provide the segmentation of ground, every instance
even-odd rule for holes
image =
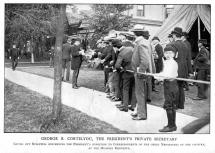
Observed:
[[[208,113],[210,112],[210,99],[195,101],[191,98],[196,96],[197,90],[196,86],[190,86],[190,90],[185,92],[186,96],[185,109],[177,111],[179,112],[196,117],[200,118],[204,116]],[[86,68],[81,68],[78,80],[78,84],[83,87],[89,88],[100,91],[104,91],[103,84],[103,80],[104,76],[103,71]],[[18,70],[39,75],[51,78],[53,78],[54,71],[53,68],[45,67],[18,67],[17,70]],[[156,86],[156,87],[160,92],[158,93],[152,92],[152,100],[151,104],[157,106],[162,107],[163,105],[164,98],[163,97],[163,89],[162,85]],[[70,76],[70,81],[69,81],[71,84],[71,78],[72,76]],[[72,75],[72,71],[71,70],[71,75]]]
[[[35,92],[29,90],[24,87],[15,84],[5,79],[5,98],[4,121],[4,126],[5,132],[36,132],[36,133],[40,132],[40,128],[42,124],[46,121],[46,119],[50,117],[52,108],[52,103],[51,99]],[[62,115],[60,122],[54,127],[49,128],[46,132],[67,133],[126,133],[126,131],[122,131],[105,122],[99,120],[95,118],[89,116],[73,108],[68,107],[63,104]]]

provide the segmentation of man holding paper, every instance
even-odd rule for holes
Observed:
[[[72,60],[71,61],[71,69],[73,70],[72,83],[72,88],[77,89],[78,89],[77,81],[79,73],[80,68],[83,60],[83,57],[81,57],[85,54],[83,49],[82,51],[80,45],[80,40],[78,39],[76,40],[75,40],[74,44],[71,49]]]

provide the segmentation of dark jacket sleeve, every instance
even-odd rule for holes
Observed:
[[[80,56],[79,52],[80,50],[80,49],[74,46],[72,46],[71,49],[71,55],[74,57]]]
[[[193,71],[191,61],[192,60],[191,57],[191,46],[188,42],[187,48],[188,46],[187,59],[188,73],[193,73]]]
[[[159,59],[163,59],[162,58],[164,54],[163,53],[163,49],[161,45],[156,45],[155,47],[155,51],[156,51]]]
[[[120,52],[116,61],[115,67],[116,69],[120,69],[121,66],[122,68],[122,63],[123,59],[122,52]]]

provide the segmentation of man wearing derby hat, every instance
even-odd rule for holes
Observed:
[[[187,55],[187,50],[186,45],[182,42],[181,37],[183,35],[182,28],[178,27],[175,27],[173,31],[170,33],[173,35],[173,39],[174,41],[168,44],[175,48],[177,52],[175,57],[178,64],[178,77],[181,78],[187,78],[188,74],[188,62],[190,62]],[[183,109],[184,109],[185,96],[184,89],[184,81],[177,81],[178,85],[179,92],[178,93],[178,98],[177,102],[178,108]]]
[[[194,60],[194,68],[197,73],[197,80],[202,80],[207,81],[207,77],[210,73],[210,68],[209,55],[209,51],[203,46],[207,44],[207,40],[205,39],[200,39],[198,42],[199,52]],[[205,99],[207,98],[207,94],[208,86],[207,84],[203,84],[199,83],[197,84],[198,90],[197,97],[192,99],[196,100],[200,100]]]
[[[149,36],[149,32],[141,25],[135,25],[133,29],[130,31],[133,31],[136,37],[135,41],[135,45],[132,57],[132,63],[131,61],[132,67],[133,71],[134,69],[135,75],[135,93],[137,101],[137,112],[134,114],[130,114],[134,117],[131,119],[136,120],[146,120],[147,118],[146,98],[146,85],[147,77],[136,72],[140,72],[144,73],[150,70],[152,70],[152,63],[151,65],[152,60],[150,58],[151,46],[149,41],[148,40]]]

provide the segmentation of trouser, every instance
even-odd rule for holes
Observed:
[[[139,78],[136,74],[135,76],[135,90],[137,102],[137,115],[141,118],[147,118],[147,112],[146,99],[146,95],[145,97],[146,93],[145,89],[146,87],[146,78]]]
[[[52,67],[54,66],[54,61],[53,57],[50,57],[50,59],[49,66]]]
[[[177,81],[178,87],[178,98],[177,96],[178,100],[178,108],[183,109],[184,109],[185,96],[184,89],[184,81]]]
[[[70,61],[69,59],[62,59],[62,77],[64,80],[65,70],[69,65]]]
[[[123,97],[122,92],[122,87],[123,89],[122,84],[122,73],[118,72],[114,72],[114,80],[116,87],[115,86],[116,97],[122,99],[122,95]]]
[[[151,100],[151,96],[152,86],[152,77],[150,76],[148,76],[146,80],[146,90],[145,88],[146,92],[146,98],[147,100]]]
[[[77,81],[79,73],[79,69],[75,70],[73,70],[72,83],[73,86],[77,86]]]
[[[196,95],[200,98],[205,98],[203,99],[207,98],[208,87],[210,87],[206,84],[197,83],[199,84],[197,84],[198,90],[198,94]],[[206,81],[207,79],[207,70],[203,69],[199,69],[201,70],[198,70],[197,76],[197,80],[201,80]]]
[[[106,88],[107,81],[108,83],[109,70],[110,69],[104,68],[104,85]]]
[[[114,73],[117,73],[115,72],[110,72],[109,75],[108,79],[109,77],[108,82],[108,86],[110,90],[110,96],[116,96],[115,91],[114,77]]]
[[[11,60],[12,66],[12,68],[14,71],[17,66],[18,64],[18,59],[16,58],[12,58]]]
[[[171,128],[174,127],[176,127],[176,110],[172,109],[167,109],[166,112],[168,121],[168,125],[167,126]]]
[[[136,104],[135,86],[135,82],[134,77],[129,77],[131,78],[123,78],[122,80],[123,86],[122,84],[123,88],[123,105],[126,107],[128,107],[129,104],[131,104],[131,108],[135,108]]]

